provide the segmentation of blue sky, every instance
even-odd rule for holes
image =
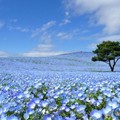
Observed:
[[[77,51],[91,51],[95,49],[96,45],[104,40],[115,40],[120,41],[120,0],[103,0],[99,1],[93,0],[78,0],[24,0],[0,0],[0,57],[11,56],[29,56],[27,57],[47,56],[60,54]]]

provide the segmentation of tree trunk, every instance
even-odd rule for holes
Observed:
[[[113,71],[114,73],[114,67],[110,67],[112,73]]]
[[[114,61],[113,66],[109,60],[109,66],[111,70],[111,72],[114,72],[114,68],[116,63]]]

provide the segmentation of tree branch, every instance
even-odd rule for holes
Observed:
[[[117,63],[117,62],[120,58],[120,57],[116,59],[115,63]]]

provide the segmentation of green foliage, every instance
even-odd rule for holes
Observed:
[[[41,114],[39,113],[35,113],[31,115],[30,115],[28,120],[40,120],[41,118]]]
[[[7,114],[5,115],[9,116],[15,113],[13,112],[15,111],[9,111],[5,113]]]
[[[106,120],[113,120],[111,116],[109,116],[104,119]]]
[[[75,111],[76,118],[79,120],[79,119],[82,120],[82,114]]]
[[[61,103],[62,99],[63,98],[59,97],[56,99],[56,102],[58,106],[58,107],[62,106],[62,101]]]
[[[96,56],[92,57],[92,61],[95,61],[93,62],[97,61],[101,61],[106,63],[109,64],[109,65],[111,69],[111,71],[114,71],[114,68],[117,62],[120,58],[120,42],[110,41],[103,41],[102,43],[97,45],[97,49],[92,52],[96,54]]]
[[[63,117],[70,117],[70,112],[62,111],[61,111],[60,115]]]

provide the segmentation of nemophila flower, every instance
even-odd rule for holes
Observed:
[[[50,102],[49,107],[50,110],[54,110],[57,109],[57,105],[55,101],[51,101],[53,102]]]
[[[63,99],[62,102],[63,104],[67,104],[69,101],[69,99]]]
[[[90,102],[90,98],[87,97],[85,101],[88,102]]]
[[[104,94],[105,95],[108,97],[112,97],[112,95],[111,91],[105,91]]]
[[[3,95],[0,95],[0,104],[4,103],[5,97],[3,92]]]
[[[42,100],[41,105],[43,108],[47,107],[49,103],[47,102],[49,101],[43,101]]]
[[[38,87],[39,89],[41,85],[37,84],[33,86],[35,87],[34,88],[38,89]]]
[[[88,93],[92,94],[90,93],[102,92],[100,93],[101,99],[98,95],[98,100],[95,99],[95,100],[94,104],[98,106],[103,102],[105,102],[101,100],[106,97],[107,99],[106,100],[107,104],[110,101],[115,102],[115,101],[119,102],[112,92],[116,93],[116,95],[119,99],[119,91],[116,91],[119,83],[117,79],[114,77],[118,77],[118,75],[111,78],[112,75],[110,75],[106,73],[103,75],[103,73],[97,73],[93,75],[95,73],[81,73],[73,72],[75,73],[67,73],[69,72],[62,73],[50,72],[42,72],[38,73],[37,67],[35,71],[32,69],[32,72],[28,70],[31,70],[34,66],[31,65],[31,69],[30,67],[26,65],[28,67],[27,71],[22,69],[22,76],[20,70],[18,74],[17,70],[15,75],[13,71],[12,70],[12,74],[14,77],[10,80],[9,78],[9,83],[10,81],[11,85],[7,83],[6,86],[11,86],[9,90],[5,90],[4,87],[1,87],[0,90],[1,95],[0,96],[1,102],[0,100],[0,105],[3,109],[4,104],[9,104],[10,106],[9,112],[14,112],[15,114],[19,114],[24,111],[24,113],[26,120],[29,114],[29,117],[32,113],[32,117],[35,117],[36,112],[42,114],[44,117],[44,114],[51,113],[50,117],[54,120],[55,117],[60,115],[60,111],[64,111],[66,112],[68,111],[70,115],[69,117],[61,118],[71,120],[69,119],[74,119],[76,120],[74,110],[75,112],[77,107],[78,108],[80,103],[76,103],[75,105],[75,102],[79,102],[78,99],[83,101],[84,104],[91,101],[89,99],[87,95]],[[42,87],[42,86],[46,86],[48,91],[44,94],[43,92],[39,91]],[[31,107],[35,109],[32,109],[27,105],[32,102],[36,104],[35,108]],[[109,113],[109,109],[107,107],[103,108],[100,108],[104,111],[103,114]],[[84,120],[91,119],[86,115],[85,111],[83,111],[84,115],[82,116]],[[41,103],[43,102],[41,101],[47,101],[48,103],[47,107],[43,107]],[[110,98],[107,95],[101,94],[105,92],[103,91],[107,91],[111,93]],[[18,93],[22,93],[25,95],[22,97],[17,97]],[[42,64],[40,64],[39,68],[43,69]],[[6,76],[8,76],[4,78],[6,78],[10,76],[4,74],[3,79],[5,75]],[[30,110],[23,111],[27,108]],[[82,95],[80,98],[79,93]],[[111,105],[111,109],[113,110],[113,108]],[[69,102],[66,100],[68,98]],[[21,106],[20,108],[16,106]],[[85,98],[88,98],[88,99],[85,100]],[[41,83],[40,87],[39,83]],[[115,87],[115,91],[113,90]],[[3,96],[2,100],[1,96]],[[56,98],[60,98],[60,100],[58,99]],[[69,105],[70,103],[70,107],[68,107]],[[108,104],[106,105],[110,107]],[[2,110],[1,115],[3,112]],[[1,74],[0,77],[1,79]],[[113,84],[116,83],[118,84]],[[71,87],[74,86],[73,88]],[[85,89],[88,88],[87,90]],[[114,98],[115,100],[112,99]]]
[[[98,96],[98,100],[102,100],[104,98],[102,96]]]
[[[36,104],[35,102],[31,102],[28,104],[28,108],[33,109],[35,108]]]
[[[33,100],[36,104],[39,104],[40,103],[40,99],[36,98]]]
[[[97,110],[93,110],[90,114],[91,118],[95,119],[99,119],[102,118],[102,111]]]
[[[97,104],[98,106],[102,103],[104,102],[101,100],[97,100]]]
[[[8,117],[7,120],[19,120],[19,118],[14,115],[12,115]]]
[[[17,98],[20,99],[24,97],[24,94],[22,93],[18,93]]]
[[[85,100],[86,96],[85,94],[84,96],[84,92],[83,94],[79,99],[83,101]]]
[[[4,89],[4,90],[8,91],[10,87],[9,86],[5,86]]]
[[[61,90],[57,90],[55,94],[59,96],[60,95],[64,93],[61,93]]]
[[[71,105],[70,107],[72,110],[75,109],[76,106],[75,105]]]
[[[53,120],[64,120],[62,116],[55,116]]]
[[[31,92],[35,94],[37,91],[36,89],[35,89]]]
[[[34,110],[30,109],[29,107],[26,111],[26,113],[30,115],[34,113]]]
[[[119,104],[120,102],[120,98],[119,96],[116,100]]]
[[[44,115],[43,120],[52,120],[52,116],[50,115]]]
[[[80,113],[84,113],[84,111],[86,107],[85,105],[79,105],[76,109],[76,110],[79,114],[80,111]]]
[[[109,101],[108,104],[108,106],[111,106],[113,110],[114,109],[116,108],[120,105],[115,101],[111,102],[113,101]]]
[[[66,106],[64,105],[63,104],[60,108],[60,112],[62,110],[65,110]]]
[[[41,99],[43,99],[43,95],[40,93],[38,93],[37,96]]]
[[[88,115],[84,115],[82,116],[83,120],[89,120]]]
[[[111,114],[112,110],[112,107],[110,106],[105,106],[107,107],[102,109],[104,110],[102,110],[104,115],[108,115]]]
[[[10,106],[6,104],[4,105],[3,106],[3,110],[2,110],[4,113],[8,111],[10,107]]]
[[[116,102],[119,103],[118,100],[119,99],[116,95],[113,99],[112,97],[112,102]]]
[[[79,94],[78,92],[78,97],[80,97],[84,94],[81,92]]]
[[[2,115],[1,113],[0,120],[8,120],[6,115],[3,113]]]
[[[0,116],[3,112],[2,108],[1,107],[0,110]]]
[[[39,112],[43,111],[41,110],[43,109],[39,107],[37,110]]]
[[[56,99],[60,96],[58,95],[54,95],[53,98]]]
[[[26,87],[26,91],[25,89],[23,93],[25,94],[28,94],[29,93],[29,89],[28,91]]]
[[[63,99],[65,99],[67,95],[64,93],[63,93],[59,96]]]
[[[91,98],[90,101],[91,104],[95,104],[96,100],[93,98]]]
[[[119,119],[115,116],[112,116],[112,120],[117,120]]]
[[[76,120],[76,117],[65,117],[65,120]]]
[[[69,112],[70,110],[67,106],[65,109],[66,112]]]
[[[74,111],[71,110],[70,112],[70,116],[73,117],[75,117],[76,116],[74,112]]]
[[[26,98],[30,98],[30,94],[28,93],[24,93],[24,97]]]
[[[29,118],[29,114],[28,113],[24,113],[24,116],[23,116],[25,120],[27,120]]]
[[[10,107],[9,111],[15,111],[15,112],[20,113],[21,109],[22,111],[22,106],[20,105],[18,105],[14,107],[14,110],[10,110],[12,109]]]

